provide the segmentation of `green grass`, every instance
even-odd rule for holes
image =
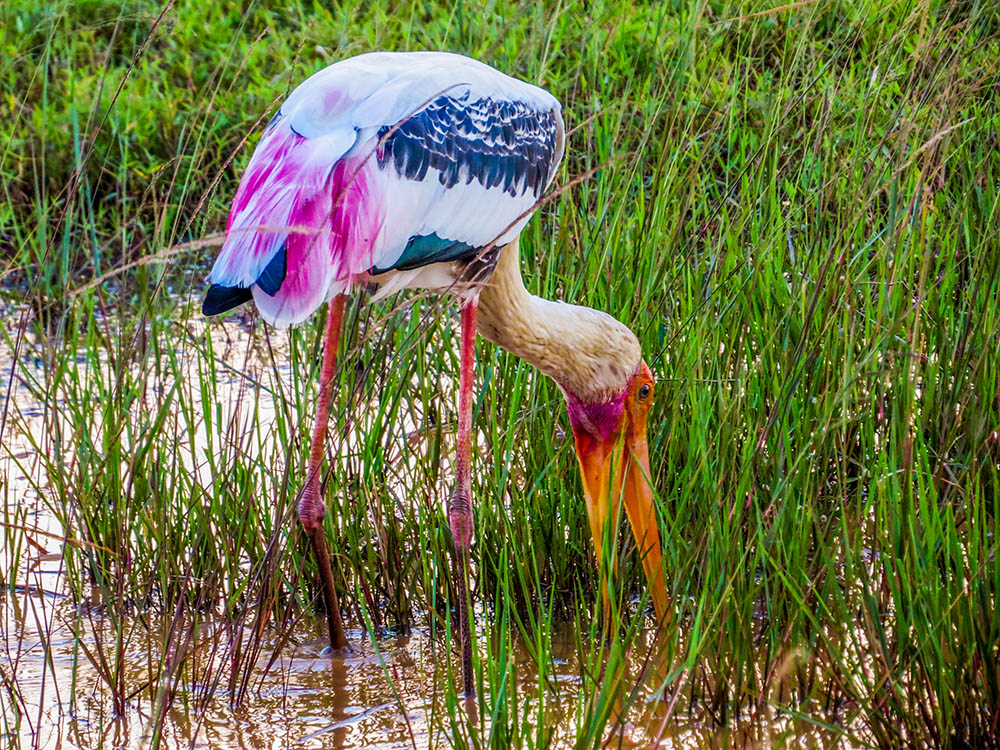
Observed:
[[[736,745],[760,742],[768,717],[789,716],[824,739],[873,746],[981,746],[998,742],[1000,672],[996,522],[1000,465],[1000,147],[1000,14],[993,3],[918,1],[779,3],[468,3],[404,2],[341,9],[329,3],[242,7],[228,2],[172,5],[14,1],[0,9],[0,289],[5,307],[4,363],[46,409],[39,432],[9,400],[0,459],[10,458],[9,436],[27,432],[43,462],[36,493],[66,529],[65,577],[76,600],[102,593],[101,613],[123,646],[139,623],[168,614],[162,642],[177,645],[206,617],[295,637],[316,601],[313,563],[293,518],[315,400],[322,315],[292,332],[274,332],[246,313],[206,328],[198,309],[212,249],[177,245],[218,232],[262,124],[296,83],[329,62],[372,49],[444,49],[467,54],[550,89],[563,101],[571,136],[559,181],[598,171],[542,209],[522,236],[523,273],[532,292],[609,311],[636,330],[659,381],[650,422],[650,452],[675,619],[658,641],[665,667],[643,671],[644,688],[680,698],[669,721],[722,728]],[[594,618],[597,577],[564,406],[556,386],[507,354],[480,343],[474,467],[477,504],[473,588],[490,657],[477,663],[486,722],[472,729],[461,720],[452,683],[444,687],[428,720],[459,745],[545,747],[547,715],[526,723],[524,701],[551,696],[552,624],[573,622],[586,670],[575,715],[552,718],[587,748],[616,735],[615,702],[632,718],[647,708],[614,666],[646,651],[641,572],[624,529],[617,589],[623,620],[620,636],[605,648]],[[346,611],[357,626],[419,628],[449,640],[449,533],[442,505],[450,489],[458,328],[452,302],[431,297],[350,306],[331,450],[328,529]],[[112,654],[90,654],[120,691],[143,690],[160,709],[202,668],[196,659],[168,661],[166,647],[150,656],[149,684],[125,686]],[[8,562],[0,597],[22,597],[13,588],[28,555],[24,513],[7,505],[1,520]],[[252,635],[238,647],[221,640],[223,689],[255,670]],[[0,661],[0,737],[19,726],[15,675]],[[510,657],[515,639],[538,659],[537,680],[522,682]]]

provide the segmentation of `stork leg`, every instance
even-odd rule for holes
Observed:
[[[306,481],[298,499],[298,515],[304,529],[311,542],[316,557],[327,618],[331,650],[343,651],[348,645],[340,612],[323,525],[327,509],[322,495],[321,470],[333,393],[334,379],[345,300],[345,296],[341,294],[330,300],[320,380],[320,389]]]
[[[456,467],[456,484],[448,509],[448,516],[454,542],[454,576],[459,637],[462,651],[462,667],[465,696],[475,695],[475,684],[472,663],[472,635],[469,619],[469,549],[473,533],[471,478],[472,403],[475,359],[476,322],[478,299],[473,299],[465,304],[462,310],[461,356]]]

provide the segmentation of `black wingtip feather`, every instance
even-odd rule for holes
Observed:
[[[256,284],[267,294],[272,297],[276,295],[286,275],[286,263],[287,255],[285,243],[269,262],[256,280]]]
[[[234,287],[228,287],[213,283],[206,294],[202,307],[203,315],[212,316],[220,314],[248,301],[253,297],[250,288]]]

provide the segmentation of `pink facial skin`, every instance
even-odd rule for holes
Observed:
[[[582,401],[568,391],[564,391],[570,420],[576,439],[578,451],[582,454],[589,453],[613,442],[621,428],[625,400],[627,390],[624,390],[610,401],[599,403],[587,403]]]

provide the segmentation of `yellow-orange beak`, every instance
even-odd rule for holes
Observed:
[[[616,530],[619,510],[623,505],[633,531],[659,623],[668,622],[668,599],[662,563],[661,547],[656,518],[648,454],[646,415],[652,395],[652,376],[644,361],[627,394],[618,429],[601,439],[581,430],[574,430],[590,525],[601,575],[605,613],[609,611],[606,577],[612,573],[604,554],[613,548],[605,543],[605,529]],[[608,525],[609,515],[613,523]]]

